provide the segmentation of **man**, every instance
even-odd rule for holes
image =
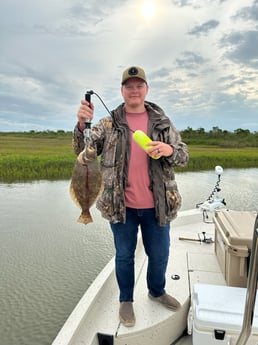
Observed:
[[[119,313],[120,321],[126,326],[133,326],[136,322],[133,308],[134,276],[134,256],[137,243],[138,226],[141,228],[143,244],[148,258],[147,279],[148,295],[150,299],[160,303],[175,312],[181,305],[174,297],[167,294],[165,290],[165,276],[169,254],[170,238],[170,221],[176,217],[177,211],[181,204],[181,197],[178,191],[174,176],[173,167],[186,165],[188,158],[187,146],[181,141],[180,135],[161,108],[155,104],[145,100],[149,88],[144,70],[139,67],[133,66],[128,68],[122,73],[121,92],[124,102],[111,112],[111,116],[101,119],[97,125],[93,126],[90,138],[86,143],[85,154],[87,158],[87,147],[94,148],[101,157],[101,165],[104,187],[103,193],[97,202],[97,207],[101,212],[103,217],[109,220],[113,233],[116,252],[115,262],[117,280],[120,292],[120,304]],[[77,114],[78,122],[74,131],[74,151],[78,155],[84,147],[83,132],[85,125],[85,119],[93,119],[94,105],[83,100]],[[143,130],[152,140],[147,153],[132,139],[132,135],[135,130]]]

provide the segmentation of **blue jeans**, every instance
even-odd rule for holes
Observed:
[[[134,266],[135,248],[136,250],[138,229],[139,224],[141,228],[142,238],[145,250],[148,257],[147,278],[147,286],[150,294],[155,297],[159,297],[165,293],[165,277],[169,254],[170,240],[170,225],[169,223],[164,226],[159,226],[155,214],[154,208],[148,209],[140,209],[126,208],[126,224],[120,223],[110,224],[113,232],[116,252],[115,260],[116,268],[116,276],[120,291],[120,302],[125,301],[133,301],[133,296],[135,280]]]

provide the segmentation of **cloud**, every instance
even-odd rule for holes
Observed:
[[[258,0],[255,0],[251,5],[251,6],[244,7],[238,10],[237,12],[233,17],[233,19],[241,19],[244,21],[252,21],[257,23],[258,25]]]
[[[227,58],[239,63],[245,64],[258,69],[258,31],[247,31],[245,32],[233,32],[225,36],[221,40],[221,45],[227,49],[225,55]]]
[[[188,32],[189,35],[194,35],[198,36],[203,35],[207,35],[210,31],[210,30],[214,29],[219,25],[219,21],[215,20],[210,20],[200,25],[197,25],[194,27],[189,31]]]
[[[156,1],[157,14],[147,21],[141,14],[141,2],[134,0],[87,1],[75,0],[60,1],[11,0],[2,4],[0,15],[1,48],[0,71],[0,131],[14,130],[59,129],[71,130],[76,122],[76,112],[86,90],[92,89],[100,95],[110,109],[115,108],[122,100],[120,92],[121,73],[126,67],[134,64],[144,67],[150,87],[148,99],[159,104],[168,114],[179,128],[206,126],[208,128],[215,126],[228,129],[240,128],[248,123],[252,124],[253,130],[258,130],[258,125],[253,114],[257,114],[258,77],[257,72],[257,0],[220,1],[216,0],[173,0]],[[100,101],[93,95],[95,106],[94,122],[107,114]]]
[[[204,0],[199,0],[198,2],[194,0],[172,0],[172,3],[176,6],[181,7],[185,7],[200,8],[206,5],[209,5],[209,1],[211,3],[222,3],[229,0],[208,0],[210,1]]]
[[[172,3],[177,6],[181,7],[188,6],[192,3],[191,2],[190,0],[173,0]]]
[[[182,52],[182,58],[177,58],[176,61],[176,66],[180,68],[191,69],[195,70],[197,68],[200,66],[202,66],[207,60],[200,55],[193,52],[191,52],[185,51],[187,52]]]

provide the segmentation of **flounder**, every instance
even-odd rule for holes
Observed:
[[[74,201],[81,209],[81,213],[78,219],[78,222],[86,224],[93,222],[89,209],[95,202],[102,188],[102,178],[100,170],[98,161],[96,155],[95,150],[87,147],[87,160],[85,157],[85,150],[78,155],[72,175],[70,186],[70,192],[71,196]]]

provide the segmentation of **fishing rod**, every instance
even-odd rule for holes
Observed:
[[[194,238],[180,237],[179,236],[179,240],[189,241],[193,241],[196,242],[209,244],[214,243],[214,240],[211,238],[207,238],[206,236],[206,232],[202,232],[203,237],[202,239],[199,233],[198,234],[198,239]]]
[[[103,100],[102,99],[97,93],[92,90],[87,90],[85,94],[85,99],[89,104],[90,108],[91,107],[90,102],[91,104],[91,95],[96,95],[99,99],[109,114],[109,115],[113,116],[112,115],[110,111],[107,107]],[[91,123],[90,119],[86,119],[85,122],[85,128],[83,132],[85,141],[90,137],[91,127]]]
[[[85,128],[83,132],[84,136],[84,137],[85,142],[90,136],[91,127],[91,123],[90,119],[87,118],[85,121]],[[85,99],[89,104],[90,107],[91,100],[91,96],[93,93],[93,92],[91,89],[90,91],[86,91],[85,98]]]

